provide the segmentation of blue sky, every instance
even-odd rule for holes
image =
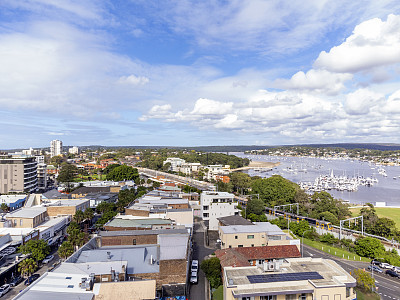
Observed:
[[[65,145],[167,145],[171,146],[256,144],[269,145],[307,143],[357,142],[385,142],[400,143],[400,2],[387,0],[375,1],[264,1],[258,0],[206,1],[112,1],[2,0],[0,6],[0,149],[46,147],[51,139],[61,139]]]

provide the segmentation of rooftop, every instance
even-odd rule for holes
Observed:
[[[158,236],[158,243],[160,246],[160,260],[183,259],[185,259],[187,253],[189,234],[164,234]]]
[[[148,228],[152,228],[153,225],[172,225],[172,221],[170,220],[154,218],[142,218],[138,219],[134,218],[125,219],[121,218],[115,218],[113,219],[104,225],[106,226],[115,227],[121,227]]]
[[[99,235],[103,237],[115,236],[119,236],[140,235],[152,235],[173,234],[186,234],[188,230],[184,229],[161,229],[159,230],[133,230],[113,231],[101,231],[100,230]]]
[[[91,265],[91,263],[98,262],[123,261],[127,261],[127,273],[130,274],[153,273],[159,273],[159,264],[150,262],[151,258],[154,260],[158,260],[159,256],[159,250],[157,245],[147,245],[145,246],[141,245],[139,246],[115,246],[103,247],[96,249],[82,251],[77,259],[76,263],[81,263]],[[110,253],[110,258],[108,258],[108,253]]]
[[[43,204],[44,207],[51,206],[78,206],[90,200],[87,199],[58,199],[54,201],[51,201],[51,200],[44,203]]]
[[[234,194],[226,192],[207,191],[202,191],[204,192],[200,195],[218,196],[219,197],[227,197],[234,198]]]
[[[110,186],[101,186],[87,187],[83,186],[71,192],[71,194],[86,194],[91,193],[106,192],[110,192]]]
[[[231,266],[248,266],[250,265],[249,261],[251,260],[292,258],[300,257],[301,255],[296,245],[280,245],[276,246],[268,246],[252,247],[230,248],[217,250],[215,253],[218,258],[220,259],[222,267]]]
[[[234,225],[254,225],[252,222],[238,215],[231,215],[233,216],[229,216],[217,218],[221,224],[225,226]]]
[[[46,212],[47,209],[44,207],[39,207],[41,206],[37,207],[30,207],[28,208],[24,207],[16,210],[12,212],[6,214],[6,218],[32,218],[32,219],[41,214]]]
[[[235,289],[231,291],[236,297],[286,294],[288,293],[311,293],[315,288],[332,287],[352,287],[356,286],[356,280],[351,276],[333,260],[307,257],[307,258],[287,258],[284,263],[280,265],[279,270],[264,272],[260,267],[224,267],[224,273],[227,286]]]
[[[254,233],[265,232],[269,235],[285,235],[285,233],[276,225],[272,225],[271,223],[267,222],[255,222],[251,224],[253,225],[237,225],[221,226],[219,227],[222,232],[226,234],[245,233]]]

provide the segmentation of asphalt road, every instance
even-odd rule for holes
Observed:
[[[400,300],[400,279],[391,277],[387,275],[374,272],[374,277],[376,281],[377,292],[384,300],[388,299],[393,300]],[[304,244],[304,256],[320,257],[334,260],[348,272],[350,273],[355,269],[361,268],[366,270],[369,264],[364,262],[346,260],[337,258],[326,253],[315,249]]]
[[[200,224],[196,222],[194,225],[193,243],[194,241],[193,250],[193,259],[197,259],[200,264],[203,259],[208,255],[214,252],[214,250],[204,247],[204,231]],[[190,288],[190,300],[205,300],[205,276],[203,272],[199,268],[198,279],[198,284],[192,284]]]

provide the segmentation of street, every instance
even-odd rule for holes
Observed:
[[[394,278],[387,275],[374,272],[374,277],[376,280],[376,285],[378,294],[384,299],[399,300],[400,298],[400,280]],[[326,253],[308,246],[304,244],[304,256],[319,257],[330,259],[335,261],[349,273],[356,269],[363,269],[367,270],[369,264],[364,262],[346,260],[337,258]]]
[[[201,264],[201,261],[208,255],[214,252],[215,250],[204,247],[204,230],[199,222],[194,223],[193,246],[193,259],[199,260],[199,264]],[[205,276],[202,270],[199,267],[198,280],[198,284],[192,284],[190,290],[190,300],[205,300]]]

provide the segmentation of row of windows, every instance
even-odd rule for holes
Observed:
[[[306,294],[304,293],[300,295],[294,295],[296,294],[291,295],[287,295],[285,296],[285,300],[306,300],[308,295],[313,296],[310,294]],[[262,300],[276,300],[278,296],[274,295],[268,295],[266,296],[260,296],[259,299]],[[242,300],[255,300],[255,297],[242,297]]]

